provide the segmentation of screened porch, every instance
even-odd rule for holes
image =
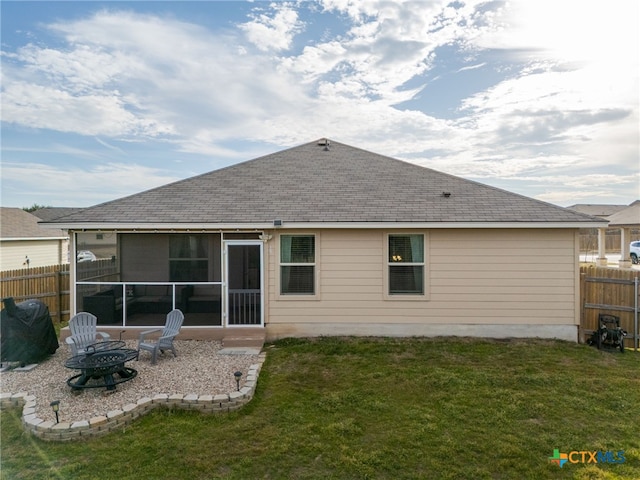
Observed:
[[[76,251],[91,252],[96,260],[86,260],[86,253],[76,264],[75,298],[77,311],[87,311],[97,316],[99,325],[115,327],[163,326],[167,313],[174,308],[180,309],[185,315],[184,327],[259,326],[263,324],[263,304],[262,243],[258,238],[259,233],[125,233],[83,232],[75,234]]]

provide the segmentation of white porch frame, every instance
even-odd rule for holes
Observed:
[[[264,327],[265,309],[265,288],[264,275],[265,271],[264,252],[264,240],[225,240],[223,236],[222,240],[224,261],[222,291],[222,322],[224,327],[243,328],[249,328]],[[260,255],[260,324],[234,325],[229,325],[229,295],[230,291],[229,286],[229,248],[234,246],[259,246]]]

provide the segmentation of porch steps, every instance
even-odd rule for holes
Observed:
[[[223,348],[241,348],[262,349],[266,336],[266,332],[264,328],[259,329],[238,329],[226,332],[226,333],[222,340],[222,344]]]

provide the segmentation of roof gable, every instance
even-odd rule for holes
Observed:
[[[53,230],[42,227],[38,225],[39,218],[24,210],[19,208],[0,207],[0,237],[3,240],[16,239],[42,239],[65,238],[68,236],[61,230]]]
[[[336,142],[325,145],[320,142],[313,142],[89,208],[53,221],[51,223],[111,223],[150,225],[173,224],[250,224],[270,222],[279,218],[285,223],[383,222],[388,223],[462,222],[466,223],[507,222],[594,222],[602,220],[513,193]]]
[[[64,216],[82,210],[81,208],[69,207],[43,207],[32,212],[33,215],[37,217],[41,220],[47,222]]]
[[[597,204],[578,204],[567,207],[570,210],[582,213],[593,216],[602,217],[608,217],[625,209],[627,205],[598,204]]]
[[[608,217],[610,227],[636,227],[640,226],[640,201],[636,201],[623,210],[616,213]]]

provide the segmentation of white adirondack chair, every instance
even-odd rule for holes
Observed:
[[[166,350],[171,350],[175,358],[177,355],[173,342],[175,337],[179,334],[180,329],[184,320],[184,315],[179,309],[175,309],[168,313],[164,329],[157,329],[141,332],[139,336],[138,351],[137,361],[141,350],[145,350],[151,352],[152,356],[152,365],[156,365],[158,350],[162,353]],[[146,338],[159,332],[161,332],[159,338],[154,340]]]
[[[97,317],[90,313],[86,312],[80,312],[70,319],[69,324],[71,335],[65,340],[71,351],[74,356],[86,353],[86,347],[92,344],[102,341],[109,341],[110,335],[104,332],[97,332]]]

